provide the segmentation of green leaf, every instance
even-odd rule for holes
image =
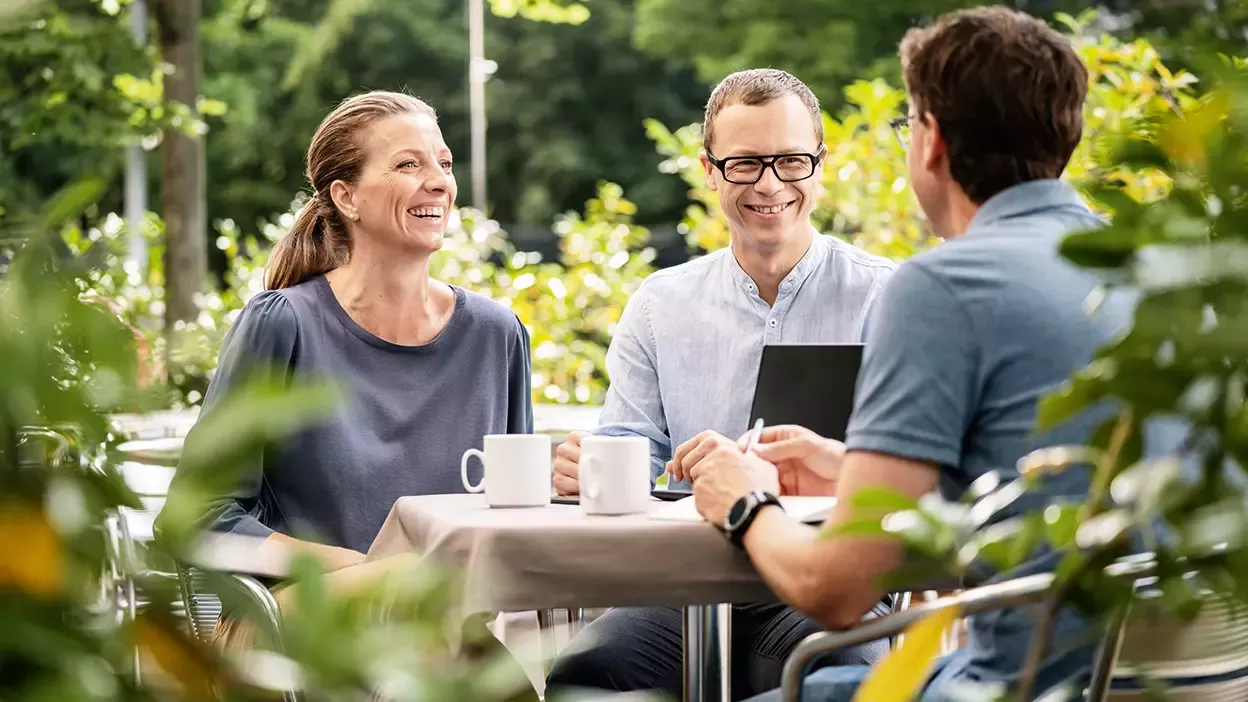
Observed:
[[[1174,167],[1174,163],[1158,145],[1152,142],[1139,139],[1131,139],[1123,145],[1116,159],[1119,165],[1140,170],[1154,168],[1163,171],[1169,171]]]
[[[45,0],[4,0],[0,5],[0,28],[7,28],[20,22],[37,13],[44,4]]]
[[[856,509],[869,510],[881,510],[892,512],[915,509],[918,505],[917,500],[892,489],[884,487],[866,487],[858,490],[852,498],[852,504]]]
[[[959,561],[964,566],[969,566],[975,560],[983,560],[999,571],[1006,572],[1012,570],[1028,558],[1033,551],[1042,543],[1045,533],[1042,514],[1033,513],[1022,517],[1014,518],[992,525],[981,530],[959,556]]]
[[[1050,429],[1078,414],[1105,397],[1109,387],[1109,380],[1116,369],[1116,364],[1109,362],[1095,362],[1085,370],[1081,371],[1055,391],[1043,397],[1038,405],[1036,423],[1037,429]]]
[[[108,184],[107,179],[101,176],[87,176],[67,185],[58,192],[45,207],[41,219],[41,230],[47,232],[55,231],[66,221],[79,215],[103,196]]]
[[[1182,578],[1163,578],[1160,583],[1162,594],[1162,600],[1167,611],[1187,621],[1194,619],[1200,612],[1203,606],[1203,599],[1190,583]]]
[[[1185,552],[1193,556],[1203,556],[1220,552],[1228,548],[1233,550],[1241,548],[1248,542],[1248,516],[1244,512],[1242,495],[1235,495],[1230,498],[1213,504],[1197,505],[1189,514],[1185,515],[1184,523],[1180,525],[1182,538],[1182,546]]]
[[[1059,247],[1060,255],[1079,266],[1096,269],[1113,269],[1122,267],[1131,261],[1136,251],[1142,243],[1132,227],[1110,225],[1099,229],[1070,234],[1063,239]]]
[[[1120,225],[1128,221],[1135,221],[1143,210],[1141,204],[1120,188],[1102,185],[1088,189],[1087,196],[1110,211],[1115,225]],[[1067,235],[1066,240],[1074,239],[1081,246],[1086,247],[1090,244],[1101,243],[1108,241],[1112,242],[1116,250],[1121,242],[1117,238],[1126,231],[1121,227],[1103,227],[1101,228]],[[1109,237],[1092,235],[1109,229],[1117,236]]]
[[[1078,517],[1081,506],[1080,504],[1055,504],[1046,507],[1043,516],[1046,529],[1046,538],[1053,547],[1059,549],[1067,548],[1073,544],[1078,526]]]

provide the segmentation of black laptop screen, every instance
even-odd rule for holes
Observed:
[[[764,347],[751,412],[749,426],[761,417],[767,425],[797,424],[810,429],[825,437],[843,441],[853,407],[855,386],[863,352],[863,344],[811,344],[807,345],[770,345]]]

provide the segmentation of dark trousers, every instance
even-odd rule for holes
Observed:
[[[588,689],[622,691],[659,690],[681,700],[683,690],[682,669],[682,612],[674,607],[614,608],[586,627],[568,646],[554,663],[547,684],[547,699],[556,699],[553,695]],[[736,605],[732,608],[731,632],[732,644],[731,674],[732,699],[740,700],[779,687],[784,663],[797,645],[806,637],[824,630],[817,622],[780,603]],[[888,641],[877,641],[840,651],[820,661],[820,665],[870,665],[887,651]],[[868,617],[882,616],[891,610],[881,602]]]

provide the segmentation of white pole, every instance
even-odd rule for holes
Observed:
[[[148,207],[147,190],[146,155],[141,145],[136,144],[127,148],[124,202],[124,214],[127,224],[127,237],[128,259],[137,263],[140,274],[147,268],[147,248],[143,233],[143,226]],[[147,11],[145,0],[132,0],[130,10],[132,36],[141,47],[147,44]]]
[[[469,68],[471,165],[472,193],[473,207],[485,213],[487,200],[486,185],[486,132],[485,93],[484,86],[488,72],[487,63],[484,57],[484,15],[483,0],[469,0],[469,47],[470,51]]]

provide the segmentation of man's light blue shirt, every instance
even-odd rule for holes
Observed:
[[[746,432],[763,345],[815,343],[849,343],[862,341],[872,306],[897,265],[890,260],[870,254],[836,238],[816,233],[806,254],[780,284],[775,306],[769,306],[728,248],[650,275],[629,299],[606,357],[610,386],[600,418],[599,435],[643,435],[651,441],[653,478],[661,475],[676,446],[709,429],[734,439]]]

